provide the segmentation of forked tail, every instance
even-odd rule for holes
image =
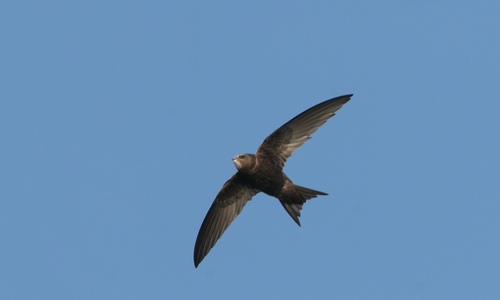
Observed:
[[[308,200],[316,197],[319,195],[329,195],[323,192],[296,185],[294,183],[293,188],[300,195],[296,195],[296,197],[292,197],[280,198],[281,203],[285,209],[296,223],[301,226],[300,222],[298,218],[301,215],[300,212],[304,203]]]
[[[317,197],[319,195],[328,195],[328,194],[323,192],[311,189],[297,185],[294,184],[294,187],[305,199],[306,200]]]

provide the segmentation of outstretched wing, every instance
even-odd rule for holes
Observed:
[[[258,191],[248,186],[241,178],[238,173],[235,173],[223,186],[216,197],[205,218],[200,228],[194,250],[194,261],[195,267],[197,267],[236,217],[240,213],[244,206]]]
[[[256,154],[257,158],[265,156],[266,158],[283,167],[287,160],[295,150],[308,140],[313,133],[339,110],[352,96],[352,94],[330,99],[314,106],[298,115],[269,135],[259,147]]]

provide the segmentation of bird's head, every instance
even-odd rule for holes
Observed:
[[[255,164],[255,155],[246,153],[242,153],[244,154],[239,154],[235,156],[232,160],[238,170],[241,171],[250,170]]]

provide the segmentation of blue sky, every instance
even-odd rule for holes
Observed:
[[[2,141],[0,167],[0,299],[491,299],[500,299],[500,123],[498,115],[500,108],[500,3],[496,1],[425,1],[417,3],[394,1],[254,1],[248,2],[220,1],[95,1],[13,1],[0,3],[0,58],[1,78],[0,129]],[[254,152],[268,134],[302,111],[328,98],[351,93],[355,96],[288,160],[285,171],[295,183],[330,193],[305,203],[299,228],[275,199],[261,193],[253,198],[196,270],[193,264],[193,247],[200,224],[222,184],[236,171],[230,158],[241,152]]]

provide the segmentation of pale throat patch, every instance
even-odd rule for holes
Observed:
[[[241,168],[241,163],[238,158],[238,156],[236,156],[233,158],[233,162],[235,166],[238,170]]]

